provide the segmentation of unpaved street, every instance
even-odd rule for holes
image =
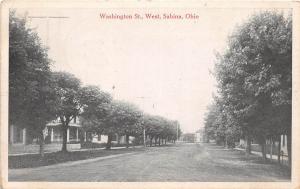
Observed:
[[[185,182],[199,181],[203,182],[210,181],[288,181],[290,178],[288,170],[274,164],[263,164],[258,158],[254,156],[249,159],[246,159],[243,152],[225,149],[221,147],[211,144],[180,144],[172,146],[156,147],[148,148],[144,151],[131,154],[125,154],[121,156],[111,158],[92,162],[84,162],[74,165],[68,163],[63,166],[59,165],[29,169],[9,169],[9,181],[77,181],[75,182],[84,181],[100,182],[103,181],[153,181],[187,181]]]

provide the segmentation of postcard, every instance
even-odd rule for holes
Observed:
[[[299,3],[292,1],[220,1],[126,1],[51,1],[34,0],[30,1],[8,0],[1,2],[1,188],[8,188],[266,188],[299,188],[299,115],[299,30],[300,12]]]

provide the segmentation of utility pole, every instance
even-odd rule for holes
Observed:
[[[145,125],[143,128],[143,137],[144,143],[144,147],[146,147],[146,136]]]
[[[178,141],[179,132],[178,134],[179,127],[178,129],[179,125],[177,121],[176,123],[177,129],[177,143]]]
[[[145,148],[146,146],[146,131],[145,127],[144,122],[142,122],[143,128],[143,142]],[[138,98],[136,99],[144,100],[149,98],[150,97],[140,96],[135,98]],[[154,108],[154,103],[152,107]],[[143,104],[142,104],[143,106],[145,105]],[[145,109],[144,107],[143,109]]]

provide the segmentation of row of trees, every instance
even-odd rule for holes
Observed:
[[[227,146],[234,145],[234,140],[244,138],[247,144],[246,149],[248,155],[251,151],[251,140],[255,139],[261,145],[263,157],[266,158],[266,140],[273,142],[278,141],[280,146],[280,135],[287,135],[287,145],[289,161],[291,163],[291,137],[292,85],[292,19],[290,15],[286,16],[282,13],[267,11],[254,15],[246,22],[242,25],[236,28],[235,32],[229,37],[228,44],[228,48],[223,55],[218,54],[215,69],[215,76],[218,82],[218,93],[214,98],[214,102],[209,108],[205,121],[205,131],[207,136],[215,138],[219,142],[224,142]]]
[[[90,87],[84,87],[84,92],[89,95],[83,95],[84,104],[82,113],[80,114],[81,118],[81,124],[84,130],[90,132],[98,134],[105,134],[108,136],[107,149],[111,148],[111,142],[114,134],[118,134],[120,136],[126,136],[126,143],[128,148],[129,142],[129,137],[133,136],[140,139],[144,135],[145,139],[147,138],[150,143],[149,145],[152,146],[152,141],[160,145],[163,139],[166,144],[166,141],[175,141],[177,136],[177,132],[180,134],[179,122],[170,120],[163,117],[146,114],[141,111],[138,107],[130,103],[116,100],[110,101],[110,98],[105,97],[97,87],[88,86]]]
[[[42,44],[36,32],[26,27],[26,18],[18,18],[12,10],[9,19],[9,124],[22,128],[26,128],[31,135],[39,138],[40,144],[40,153],[43,157],[44,139],[43,131],[48,123],[55,119],[59,119],[62,125],[61,127],[63,139],[62,151],[67,151],[67,130],[71,121],[80,115],[82,128],[86,131],[95,133],[108,135],[107,149],[111,148],[111,142],[113,134],[126,135],[127,145],[130,136],[140,137],[144,133],[152,139],[159,140],[175,140],[179,125],[177,121],[172,121],[162,117],[144,114],[137,106],[126,102],[113,100],[110,94],[102,91],[96,86],[82,86],[80,80],[70,73],[64,72],[52,72],[50,68],[52,62],[49,58],[47,49]]]

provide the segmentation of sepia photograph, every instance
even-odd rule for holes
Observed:
[[[7,182],[19,183],[42,182],[95,182],[99,184],[109,182],[141,182],[186,183],[219,182],[257,183],[262,182],[292,183],[295,172],[294,146],[295,140],[293,117],[294,87],[294,37],[296,31],[293,25],[295,10],[292,6],[260,7],[209,7],[206,3],[201,7],[117,7],[94,6],[90,7],[52,6],[11,6],[6,10],[7,36],[7,70],[0,70],[7,75],[6,90],[1,87],[1,98],[6,97],[7,103],[5,123],[1,114],[1,130],[6,136],[1,142],[1,149],[4,145],[7,170]]]

